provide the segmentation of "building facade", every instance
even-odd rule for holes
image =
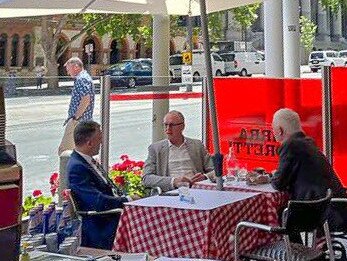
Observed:
[[[46,59],[40,43],[41,39],[41,26],[39,20],[31,19],[0,19],[0,76],[7,76],[13,72],[20,76],[35,76],[35,66],[45,66]],[[90,64],[91,70],[93,75],[99,75],[102,70],[110,65],[126,59],[131,59],[143,57],[148,58],[152,56],[152,50],[146,47],[140,42],[135,42],[129,37],[120,40],[116,39],[112,39],[109,35],[100,36],[96,34],[89,35],[83,34],[68,47],[58,60],[58,67],[59,75],[66,75],[63,65],[71,56],[77,56],[81,58],[85,65]],[[67,29],[62,31],[59,37],[59,45],[69,42],[79,31],[75,29]],[[172,54],[183,49],[185,41],[184,37],[176,37],[170,41],[170,53]],[[92,45],[92,51],[88,55],[85,50],[87,45]]]
[[[333,13],[330,11],[323,8],[318,0],[300,0],[300,16],[303,15],[310,19],[317,27],[316,35],[314,45],[314,50],[325,50],[329,49],[338,50],[347,49],[347,10],[343,10],[339,9],[337,13]],[[247,33],[247,41],[251,41],[256,49],[260,50],[264,50],[264,8],[262,4],[258,11],[258,18]],[[241,33],[239,28],[233,19],[233,15],[230,11],[225,14],[225,32],[226,40],[233,41],[241,41]],[[301,55],[307,55],[307,53],[302,50]],[[306,57],[302,57],[304,61]]]

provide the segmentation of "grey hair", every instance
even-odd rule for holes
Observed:
[[[89,139],[93,136],[98,129],[100,129],[100,124],[94,121],[90,120],[86,121],[83,121],[79,123],[78,124],[75,128],[74,131],[74,141],[76,146],[80,146],[86,144]]]
[[[167,113],[169,114],[173,114],[177,116],[184,122],[185,122],[185,120],[184,115],[180,112],[176,110],[172,110]]]
[[[64,68],[65,67],[70,64],[80,66],[78,67],[83,68],[83,63],[80,58],[76,57],[72,57],[64,64]]]
[[[288,108],[282,108],[275,112],[273,118],[273,123],[274,125],[282,127],[286,133],[290,135],[297,132],[302,131],[301,123],[299,115],[294,111]]]

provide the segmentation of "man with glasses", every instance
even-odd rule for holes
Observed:
[[[149,146],[148,151],[148,157],[145,162],[144,171],[144,175],[142,181],[146,187],[159,187],[164,191],[171,190],[177,188],[183,183],[188,183],[191,185],[196,182],[201,181],[214,174],[212,160],[201,141],[183,136],[183,132],[185,125],[184,117],[181,112],[173,110],[168,113],[164,118],[163,123],[167,139],[155,143]]]

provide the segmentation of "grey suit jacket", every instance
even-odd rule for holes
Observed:
[[[168,172],[169,144],[168,140],[163,140],[148,146],[148,157],[145,162],[144,169],[144,175],[142,179],[142,183],[147,187],[160,187],[164,191],[166,191],[174,189],[171,183],[172,178]],[[211,158],[201,141],[195,139],[185,138],[186,140],[188,152],[195,168],[195,173],[209,173],[213,171],[213,163]]]

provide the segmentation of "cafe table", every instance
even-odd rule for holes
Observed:
[[[257,192],[262,193],[265,198],[263,203],[265,204],[264,208],[265,212],[262,216],[263,218],[262,223],[267,225],[274,226],[279,226],[279,215],[288,203],[288,194],[285,192],[280,192],[276,190],[272,187],[270,183],[264,184],[253,185],[249,185],[244,181],[233,181],[231,182],[224,182],[223,187],[224,191],[234,191],[253,192]],[[209,180],[205,180],[195,183],[192,187],[198,189],[212,190],[216,190],[216,183],[213,183]]]
[[[118,227],[113,250],[123,252],[133,253],[146,252],[150,255],[156,257],[164,256],[169,257],[184,257],[223,260],[233,260],[233,254],[234,244],[233,237],[237,224],[241,221],[246,220],[256,222],[262,222],[264,210],[264,195],[258,192],[224,191],[205,190],[192,188],[188,191],[195,201],[194,205],[180,200],[178,196],[154,196],[126,203]],[[241,232],[241,251],[260,245],[258,240],[262,233],[251,229],[246,229]]]

